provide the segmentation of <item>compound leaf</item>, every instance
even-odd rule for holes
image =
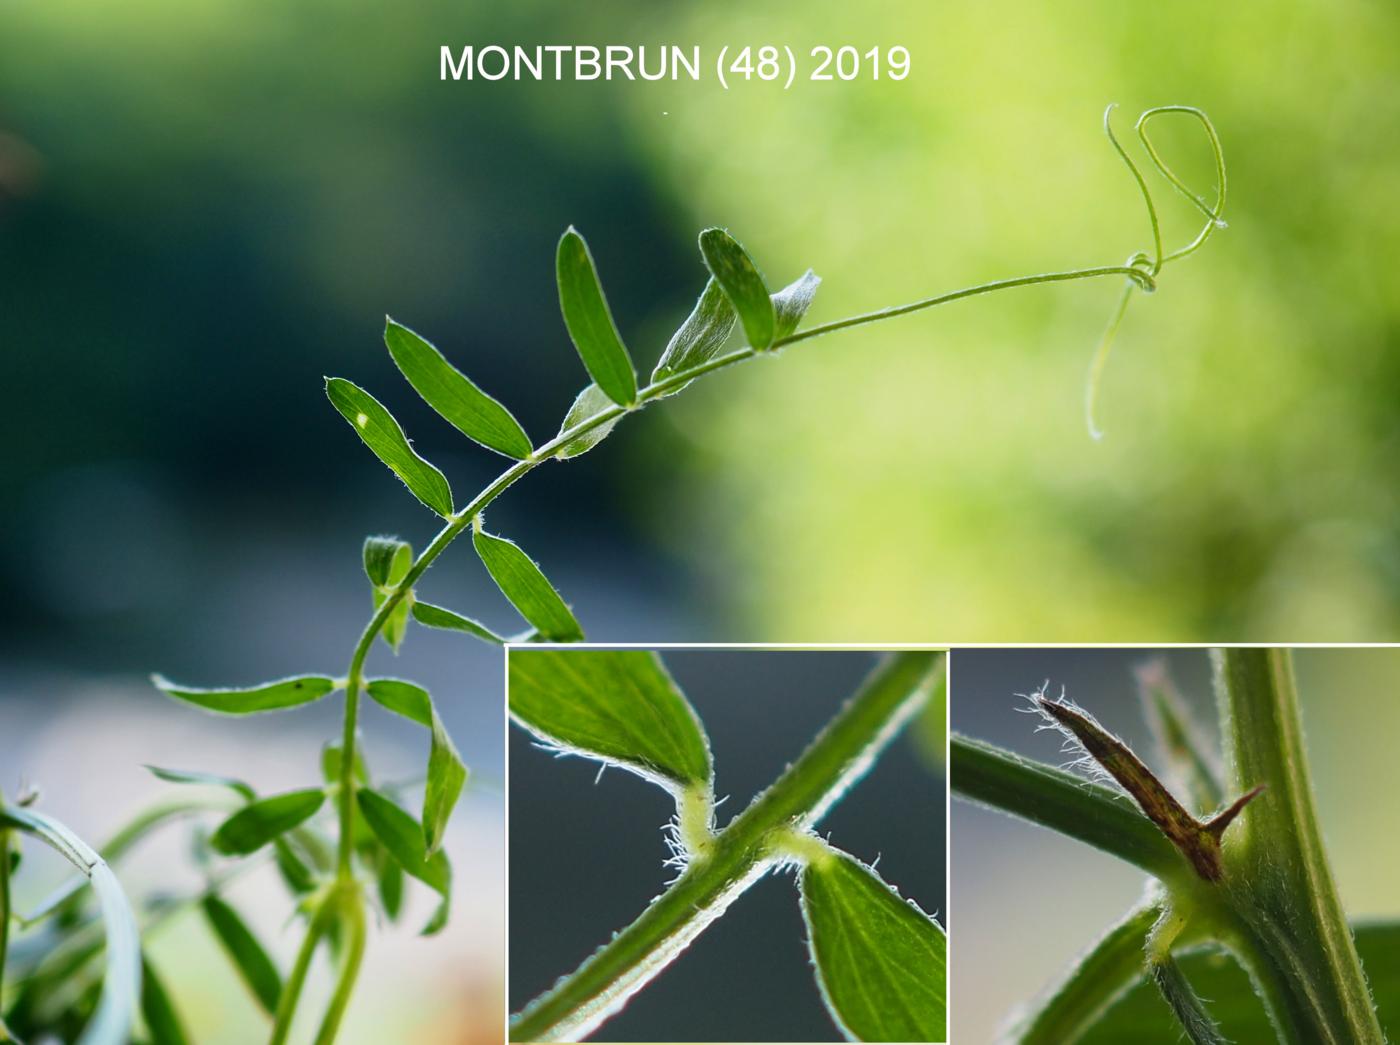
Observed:
[[[727,295],[716,279],[711,277],[688,318],[671,338],[651,377],[653,383],[706,362],[716,355],[728,339],[737,320],[737,314]],[[666,394],[674,394],[686,385],[680,385]]]
[[[327,784],[339,784],[344,768],[344,750],[342,744],[338,742],[324,744],[321,754],[322,775]],[[357,747],[354,753],[353,777],[366,785],[370,780],[368,768],[362,753]]]
[[[775,338],[776,320],[774,303],[756,266],[742,246],[723,229],[710,227],[701,233],[699,239],[700,250],[709,271],[722,288],[737,312],[750,345],[756,351],[768,350]]]
[[[365,443],[404,483],[421,502],[442,517],[452,515],[453,505],[450,485],[442,473],[413,450],[398,422],[374,397],[350,381],[340,378],[328,378],[325,386],[328,397]]]
[[[618,332],[602,289],[592,257],[582,236],[571,226],[560,239],[556,260],[557,280],[563,317],[570,336],[591,378],[613,402],[626,407],[636,400],[636,377],[631,360]]]
[[[397,679],[375,679],[368,682],[366,688],[371,698],[386,708],[427,728],[432,734],[421,823],[426,853],[429,857],[440,847],[447,822],[465,784],[467,771],[436,710],[428,691],[412,683]]]
[[[811,305],[822,279],[809,268],[798,280],[772,295],[772,299],[775,313],[775,340],[780,340],[794,333]]]
[[[420,825],[412,816],[380,793],[369,789],[361,789],[357,794],[359,808],[375,836],[406,873],[426,884],[442,897],[441,904],[423,931],[423,935],[432,935],[445,926],[450,908],[451,870],[445,853],[440,849],[429,856],[425,855],[424,836]]]
[[[282,979],[275,964],[236,910],[218,896],[210,894],[202,902],[203,912],[211,928],[242,979],[264,1010],[270,1015],[275,1015],[282,990]]]
[[[284,793],[252,802],[225,820],[210,837],[210,845],[217,851],[226,855],[246,855],[255,851],[308,819],[320,809],[325,799],[324,791],[319,787]]]
[[[616,405],[596,384],[590,384],[581,391],[570,408],[560,428],[560,435]],[[555,455],[561,460],[579,456],[598,444],[611,432],[623,416],[620,412],[617,416],[598,425],[565,444]]]
[[[339,688],[337,681],[329,677],[313,675],[291,677],[247,688],[223,688],[203,689],[178,685],[158,674],[152,677],[153,685],[169,696],[221,714],[239,715],[278,710],[314,702]]]
[[[418,394],[440,415],[470,439],[487,448],[515,459],[523,459],[529,456],[533,448],[528,436],[513,415],[499,402],[484,392],[449,362],[436,347],[408,328],[386,317],[385,343],[395,363]]]
[[[547,640],[559,642],[581,641],[584,633],[569,608],[535,563],[513,542],[477,529],[473,536],[475,549],[500,590],[530,624]]]
[[[442,607],[416,600],[412,604],[412,615],[417,622],[423,626],[437,629],[461,631],[493,644],[503,645],[506,640],[475,620],[468,618]]]
[[[624,767],[670,789],[709,784],[712,772],[709,745],[698,716],[654,652],[626,650],[511,650],[508,659],[509,712],[520,724],[551,745]]]
[[[865,865],[843,853],[830,851],[808,863],[801,872],[800,889],[810,948],[824,1000],[833,1018],[850,1039],[874,1042],[938,1042],[946,1040],[946,935],[932,919],[901,897]]]

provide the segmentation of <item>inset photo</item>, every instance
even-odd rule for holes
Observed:
[[[1400,715],[1394,696],[1400,649],[1226,648],[1218,649],[994,649],[955,651],[951,664],[952,887],[960,922],[953,1041],[1047,1043],[1382,1042],[1400,1035],[1400,905],[1393,879],[1400,843],[1381,826],[1400,781],[1393,751]]]
[[[512,1041],[783,1042],[942,1042],[947,1039],[946,758],[946,663],[944,652],[731,647],[646,649],[514,646],[508,649],[508,966],[509,1036]]]

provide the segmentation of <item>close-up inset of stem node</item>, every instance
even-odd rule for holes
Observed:
[[[1158,773],[1086,710],[1043,686],[1025,698],[1043,726],[1060,736],[1073,761],[1067,770],[1031,760],[992,744],[955,733],[951,742],[950,784],[956,796],[1089,844],[1149,874],[1142,900],[1034,1002],[1005,1024],[1006,1039],[1029,1043],[1117,1041],[1129,1026],[1136,1042],[1186,1040],[1202,1045],[1233,1041],[1376,1043],[1386,1040],[1373,986],[1390,993],[1394,926],[1348,924],[1323,838],[1291,649],[1223,648],[1211,652],[1221,745],[1218,749],[1160,662],[1146,662],[1137,674],[1142,709],[1153,736]],[[963,674],[954,655],[953,707],[982,705],[987,667],[968,658]],[[1111,650],[1069,653],[1081,676],[1096,661],[1112,671],[1123,659]],[[971,842],[959,855],[969,874],[983,856]],[[1144,993],[1156,989],[1157,1007]]]

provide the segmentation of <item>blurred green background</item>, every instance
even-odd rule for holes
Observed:
[[[157,791],[135,766],[160,759],[168,710],[139,681],[153,667],[196,683],[246,682],[296,670],[340,671],[367,607],[357,554],[364,533],[396,530],[422,545],[432,522],[353,438],[319,391],[326,372],[354,378],[383,399],[460,492],[477,488],[500,468],[414,401],[379,344],[385,311],[428,335],[541,438],[556,426],[584,378],[561,326],[552,280],[552,247],[570,221],[588,235],[621,327],[645,371],[704,283],[693,235],[705,223],[730,225],[777,285],[812,265],[825,278],[813,322],[1002,276],[1119,261],[1147,243],[1140,201],[1098,130],[1103,106],[1191,102],[1210,110],[1231,160],[1230,228],[1131,308],[1103,388],[1104,443],[1088,440],[1081,415],[1083,373],[1118,288],[1110,281],[1013,291],[823,340],[710,379],[664,409],[646,411],[585,459],[543,469],[493,509],[491,523],[539,557],[595,637],[625,640],[1389,639],[1400,633],[1399,211],[1391,204],[1400,167],[1400,8],[1380,0],[1229,8],[1218,5],[814,3],[415,4],[21,0],[0,6],[0,510],[0,706],[58,739],[53,760],[40,760],[15,729],[0,735],[4,785],[64,763],[90,706],[115,715],[127,784],[81,793],[46,780],[51,811],[99,828]],[[493,42],[751,44],[908,46],[914,73],[900,83],[694,84],[439,83],[438,46]],[[397,671],[432,683],[480,780],[500,772],[499,670],[487,655],[415,635]],[[512,619],[465,550],[432,571],[423,594],[510,628]],[[480,909],[458,931],[491,981],[499,872],[486,846]],[[1201,143],[1187,132],[1162,138],[1196,185],[1208,174]],[[231,753],[289,728],[282,721],[219,728]],[[1159,191],[1171,242],[1195,230],[1187,208]],[[316,740],[334,726],[312,717],[295,749],[311,772]],[[500,825],[487,801],[480,812],[499,851]],[[391,738],[416,757],[417,736]]]
[[[1136,869],[1078,841],[954,798],[951,805],[950,890],[956,913],[951,929],[952,1041],[993,1042],[1019,1006],[1030,1004],[1143,895],[1146,877]],[[1393,870],[1400,853],[1393,797],[1400,781],[1392,744],[1400,725],[1400,704],[1395,698],[1400,649],[1297,649],[1294,659],[1318,813],[1343,908],[1351,920],[1395,920],[1400,914]],[[1052,693],[1066,692],[1162,773],[1138,699],[1133,668],[1160,657],[1166,660],[1180,691],[1212,738],[1218,737],[1209,658],[1204,650],[983,649],[955,651],[950,662],[951,728],[1043,762],[1062,765],[1073,757],[1062,753],[1060,734],[1036,731],[1034,718],[1015,712],[1026,704],[1014,694],[1031,692],[1048,680]],[[1175,1027],[1164,1004],[1164,1024]]]

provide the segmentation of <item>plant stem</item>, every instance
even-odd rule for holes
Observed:
[[[306,978],[318,944],[329,928],[335,910],[327,897],[323,897],[311,919],[292,968],[283,987],[268,1045],[285,1045],[290,1033]]]
[[[1249,813],[1228,854],[1232,901],[1249,938],[1241,951],[1256,978],[1275,975],[1281,968],[1288,982],[1264,993],[1275,998],[1285,989],[1301,996],[1294,1004],[1312,1010],[1321,1040],[1379,1045],[1384,1039],[1323,847],[1307,761],[1290,652],[1285,649],[1226,649],[1213,652],[1218,694],[1233,780],[1266,784],[1268,788]],[[1272,957],[1267,963],[1258,960],[1262,953]],[[1273,1012],[1276,1022],[1286,1014]]]
[[[996,291],[1040,284],[1109,276],[1126,276],[1143,289],[1149,291],[1153,289],[1152,279],[1141,269],[1129,266],[1105,266],[1026,276],[990,282],[932,297],[911,303],[887,308],[812,327],[775,342],[775,348],[843,329],[904,315],[958,300]]]
[[[1165,952],[1150,962],[1151,975],[1160,992],[1185,1032],[1191,1045],[1227,1045],[1226,1040],[1183,974],[1169,952]]]
[[[1077,963],[1067,976],[1044,997],[1036,1011],[1024,1019],[1014,1030],[1014,1039],[1021,1045],[1064,1045],[1077,1041],[1101,1014],[1124,992],[1139,981],[1144,970],[1147,937],[1163,912],[1161,901],[1154,898],[1134,908],[1106,933]]]
[[[329,1045],[333,1042],[351,997],[364,953],[366,938],[366,922],[363,902],[356,889],[355,895],[341,897],[343,923],[346,930],[345,949],[340,973],[335,990],[315,1041],[317,1045]]]
[[[1048,765],[1029,760],[991,744],[954,734],[950,743],[951,789],[962,797],[1046,827],[1089,844],[1133,864],[1169,884],[1194,876],[1189,866],[1163,834],[1148,820],[1125,794]]]
[[[511,1025],[511,1041],[581,1040],[622,1007],[631,995],[659,973],[742,893],[785,855],[774,843],[784,832],[808,830],[871,765],[881,750],[926,700],[941,662],[935,653],[902,653],[886,660],[789,769],[715,837],[709,856],[696,861],[628,926],[572,973],[527,1006]]]

